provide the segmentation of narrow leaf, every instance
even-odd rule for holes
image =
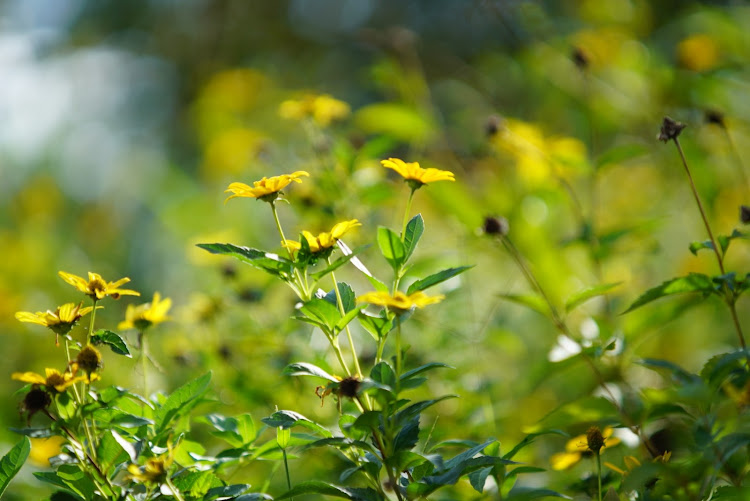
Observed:
[[[167,399],[161,407],[156,410],[155,415],[155,420],[158,431],[162,431],[181,411],[186,410],[194,405],[197,398],[205,392],[211,379],[211,372],[209,372],[187,383],[173,392]]]
[[[309,363],[301,362],[290,364],[285,368],[283,374],[291,376],[315,376],[334,382],[338,382],[339,380],[319,367]]]
[[[545,316],[550,317],[550,311],[548,305],[540,296],[531,294],[498,294],[499,297],[507,301],[527,307]]]
[[[405,261],[407,261],[413,253],[425,229],[424,222],[421,214],[416,214],[408,223],[405,230],[403,242],[405,250]]]
[[[18,473],[28,457],[31,450],[31,443],[28,437],[24,436],[7,454],[0,459],[0,498],[8,486],[13,477]]]
[[[603,284],[584,289],[574,294],[569,298],[565,305],[566,312],[569,312],[590,299],[597,296],[603,295],[620,285],[622,282],[611,283]]]
[[[688,276],[676,278],[665,282],[658,286],[650,289],[643,294],[622,313],[627,313],[657,299],[670,295],[689,292],[703,292],[704,294],[717,293],[716,288],[710,277],[706,275],[698,273],[690,273]]]
[[[230,244],[213,243],[211,244],[197,244],[197,246],[214,254],[225,255],[235,257],[241,261],[274,275],[291,275],[293,266],[291,261],[276,254],[265,252],[261,250]]]
[[[407,290],[407,294],[411,294],[418,291],[421,291],[445,281],[456,276],[473,267],[473,266],[464,266],[446,269],[420,280],[416,281],[409,286]]]
[[[387,227],[378,227],[377,240],[380,249],[383,256],[396,271],[402,266],[406,259],[406,251],[403,243],[398,235]]]

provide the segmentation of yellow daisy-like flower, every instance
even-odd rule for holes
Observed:
[[[269,178],[264,177],[260,180],[254,182],[252,187],[244,183],[238,182],[231,183],[225,192],[234,193],[226,199],[225,202],[233,198],[240,197],[255,198],[272,203],[278,196],[280,191],[292,182],[302,183],[300,177],[308,177],[309,173],[305,171],[297,171],[291,174],[287,174],[276,176]]]
[[[593,434],[594,428],[590,429],[587,433],[572,438],[566,444],[564,452],[556,453],[550,458],[550,462],[553,469],[558,471],[569,469],[579,462],[585,457],[596,452],[590,448],[589,443],[598,448],[599,455],[608,447],[612,447],[620,443],[620,439],[612,436],[614,429],[611,427],[607,427],[597,435]]]
[[[441,170],[434,168],[424,169],[420,167],[418,162],[407,163],[400,159],[396,158],[390,158],[380,162],[386,168],[392,169],[401,175],[414,191],[423,185],[439,181],[455,181],[454,173],[447,171]]]
[[[279,110],[280,116],[287,119],[298,120],[302,120],[309,117],[321,126],[326,127],[335,120],[346,118],[350,113],[350,107],[347,103],[334,98],[326,94],[319,95],[313,94],[307,94],[296,100],[287,100],[281,103]]]
[[[160,483],[165,479],[167,472],[173,461],[171,453],[157,458],[149,458],[143,466],[132,464],[128,466],[128,471],[132,479],[142,483]]]
[[[82,302],[80,303],[67,303],[58,307],[55,311],[39,312],[34,313],[21,311],[15,314],[15,318],[22,322],[28,322],[42,325],[51,329],[56,335],[56,345],[58,342],[58,336],[67,334],[78,321],[82,317],[92,311],[94,307],[88,307],[82,308]]]
[[[80,381],[86,379],[82,377],[76,377],[71,372],[61,373],[55,369],[45,368],[46,377],[33,372],[15,373],[12,374],[12,379],[37,385],[44,386],[47,391],[61,393],[65,391],[69,387]]]
[[[424,292],[420,291],[407,295],[397,290],[393,296],[387,292],[373,291],[360,296],[355,300],[359,303],[366,303],[386,307],[401,312],[409,310],[415,307],[419,308],[442,301],[446,297],[442,295],[434,296],[427,296]]]
[[[95,300],[100,300],[107,296],[117,299],[122,295],[129,295],[140,296],[139,292],[127,289],[121,289],[120,286],[130,281],[130,279],[126,277],[113,282],[108,282],[96,273],[88,272],[88,280],[83,278],[63,271],[59,271],[59,276],[65,281],[90,297]]]
[[[137,329],[143,331],[148,327],[171,319],[167,314],[172,304],[170,297],[162,300],[159,292],[154,293],[152,302],[143,304],[136,306],[132,305],[128,305],[126,312],[126,320],[117,325],[119,329]]]
[[[312,253],[317,253],[332,248],[335,244],[337,240],[352,229],[362,225],[355,219],[338,223],[332,228],[330,232],[324,232],[316,236],[306,230],[301,233],[306,240]],[[285,240],[281,242],[284,247],[292,251],[297,251],[301,249],[300,242],[289,240]]]

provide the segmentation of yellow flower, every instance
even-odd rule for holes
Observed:
[[[420,167],[418,162],[407,163],[400,159],[396,158],[390,158],[380,162],[385,167],[394,170],[401,175],[414,191],[425,184],[440,181],[455,181],[454,173],[433,168],[424,169]]]
[[[703,34],[695,34],[684,39],[677,45],[677,56],[679,61],[682,66],[692,71],[701,72],[713,69],[718,65],[720,57],[720,49],[718,44],[714,39],[707,35]]]
[[[302,171],[297,171],[291,174],[287,174],[276,176],[269,178],[264,177],[260,180],[253,183],[253,187],[243,183],[237,182],[231,183],[225,191],[233,193],[225,202],[233,198],[238,197],[256,198],[264,201],[271,202],[275,200],[278,196],[279,192],[293,181],[301,184],[300,177],[309,176],[309,173]]]
[[[335,244],[337,240],[352,229],[362,224],[355,219],[338,223],[332,228],[330,232],[324,232],[316,236],[305,230],[301,233],[306,240],[312,253],[317,253],[332,248]],[[297,251],[301,249],[300,242],[289,240],[285,240],[281,242],[283,246],[292,251]]]
[[[376,292],[370,292],[358,297],[356,301],[360,303],[369,303],[375,305],[387,307],[399,311],[407,311],[414,307],[421,308],[427,305],[437,303],[444,299],[444,295],[433,296],[429,296],[421,291],[416,292],[408,296],[397,290],[393,296],[386,292]]]
[[[58,336],[67,334],[80,318],[92,311],[94,307],[88,307],[82,308],[82,302],[78,304],[74,303],[67,303],[59,307],[55,311],[39,312],[34,313],[28,312],[16,312],[15,317],[18,321],[34,323],[50,328],[56,335],[56,345],[58,342]]]
[[[12,374],[12,379],[32,384],[44,386],[47,391],[62,393],[69,387],[80,381],[86,379],[82,377],[74,377],[74,374],[67,372],[63,374],[55,369],[45,368],[46,377],[33,372],[15,373]]]
[[[143,466],[132,464],[127,467],[132,479],[142,483],[159,483],[163,481],[166,476],[168,468],[171,466],[173,459],[170,454],[156,458],[149,458]]]
[[[550,459],[553,470],[565,470],[575,465],[584,457],[595,452],[589,446],[592,430],[589,430],[586,434],[582,434],[569,440],[566,444],[564,452],[554,454]],[[601,443],[599,451],[600,455],[607,447],[612,447],[620,443],[620,439],[611,437],[614,431],[612,427],[606,427],[599,435],[602,441],[595,440],[596,443],[591,445],[597,446]]]
[[[65,281],[90,297],[95,300],[100,300],[107,296],[117,299],[122,295],[131,295],[138,296],[141,294],[136,291],[127,289],[119,289],[120,286],[130,281],[130,279],[126,277],[114,282],[107,282],[97,273],[88,272],[88,280],[83,278],[63,271],[59,271],[59,276]]]
[[[49,458],[59,455],[62,451],[62,446],[66,441],[62,436],[56,435],[51,437],[41,438],[36,438],[30,437],[31,445],[31,449],[29,457],[30,461],[41,467],[50,467]]]
[[[641,466],[641,462],[634,456],[625,456],[623,459],[625,467],[625,470],[624,470],[609,462],[605,462],[604,465],[613,470],[625,476],[637,467]],[[653,459],[653,463],[668,463],[671,457],[671,451],[668,451],[663,454],[658,456]]]
[[[167,315],[172,303],[170,298],[166,298],[162,300],[160,295],[157,291],[154,295],[152,302],[143,304],[136,306],[132,305],[128,305],[126,312],[126,320],[117,325],[119,329],[137,329],[143,331],[148,327],[171,319]]]
[[[348,116],[350,112],[350,106],[345,102],[338,100],[327,94],[320,95],[312,94],[308,94],[297,100],[287,100],[281,103],[279,110],[280,116],[287,119],[300,120],[310,117],[321,126],[325,127],[335,120],[342,119]]]

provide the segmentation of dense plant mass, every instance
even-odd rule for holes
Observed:
[[[741,4],[504,1],[460,2],[213,2],[66,5],[53,12],[17,0],[0,11],[24,29],[0,39],[0,67],[10,76],[0,151],[3,161],[0,295],[7,368],[0,440],[0,496],[13,500],[220,500],[347,499],[360,501],[435,499],[750,500],[750,353],[747,348],[750,202],[750,108],[747,96],[750,8]],[[22,116],[37,119],[30,136]]]

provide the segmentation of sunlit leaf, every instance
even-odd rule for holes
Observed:
[[[0,459],[0,498],[13,478],[20,470],[28,457],[31,450],[31,443],[28,437],[23,437],[9,452]]]
[[[584,289],[576,293],[569,297],[565,305],[566,312],[569,312],[590,299],[597,296],[604,295],[621,284],[623,282],[611,283],[603,284]]]
[[[114,353],[125,356],[132,357],[125,341],[116,333],[108,330],[100,329],[91,336],[91,343],[94,345],[107,344]]]
[[[462,266],[453,268],[446,269],[431,275],[423,279],[417,280],[408,287],[407,292],[409,295],[415,292],[425,290],[428,288],[443,282],[460,274],[474,267],[472,266]]]
[[[629,308],[622,313],[627,313],[636,309],[657,299],[670,295],[691,292],[700,292],[704,294],[716,293],[716,287],[710,277],[706,275],[698,273],[690,273],[688,276],[676,278],[667,281],[656,287],[650,289],[643,294],[631,304]]]
[[[394,270],[398,270],[402,266],[406,259],[406,251],[403,243],[398,235],[387,227],[378,227],[377,240],[382,256],[387,260]]]
[[[417,214],[408,222],[405,230],[403,242],[406,254],[405,257],[405,261],[408,260],[413,253],[425,229],[424,221],[421,214]]]

